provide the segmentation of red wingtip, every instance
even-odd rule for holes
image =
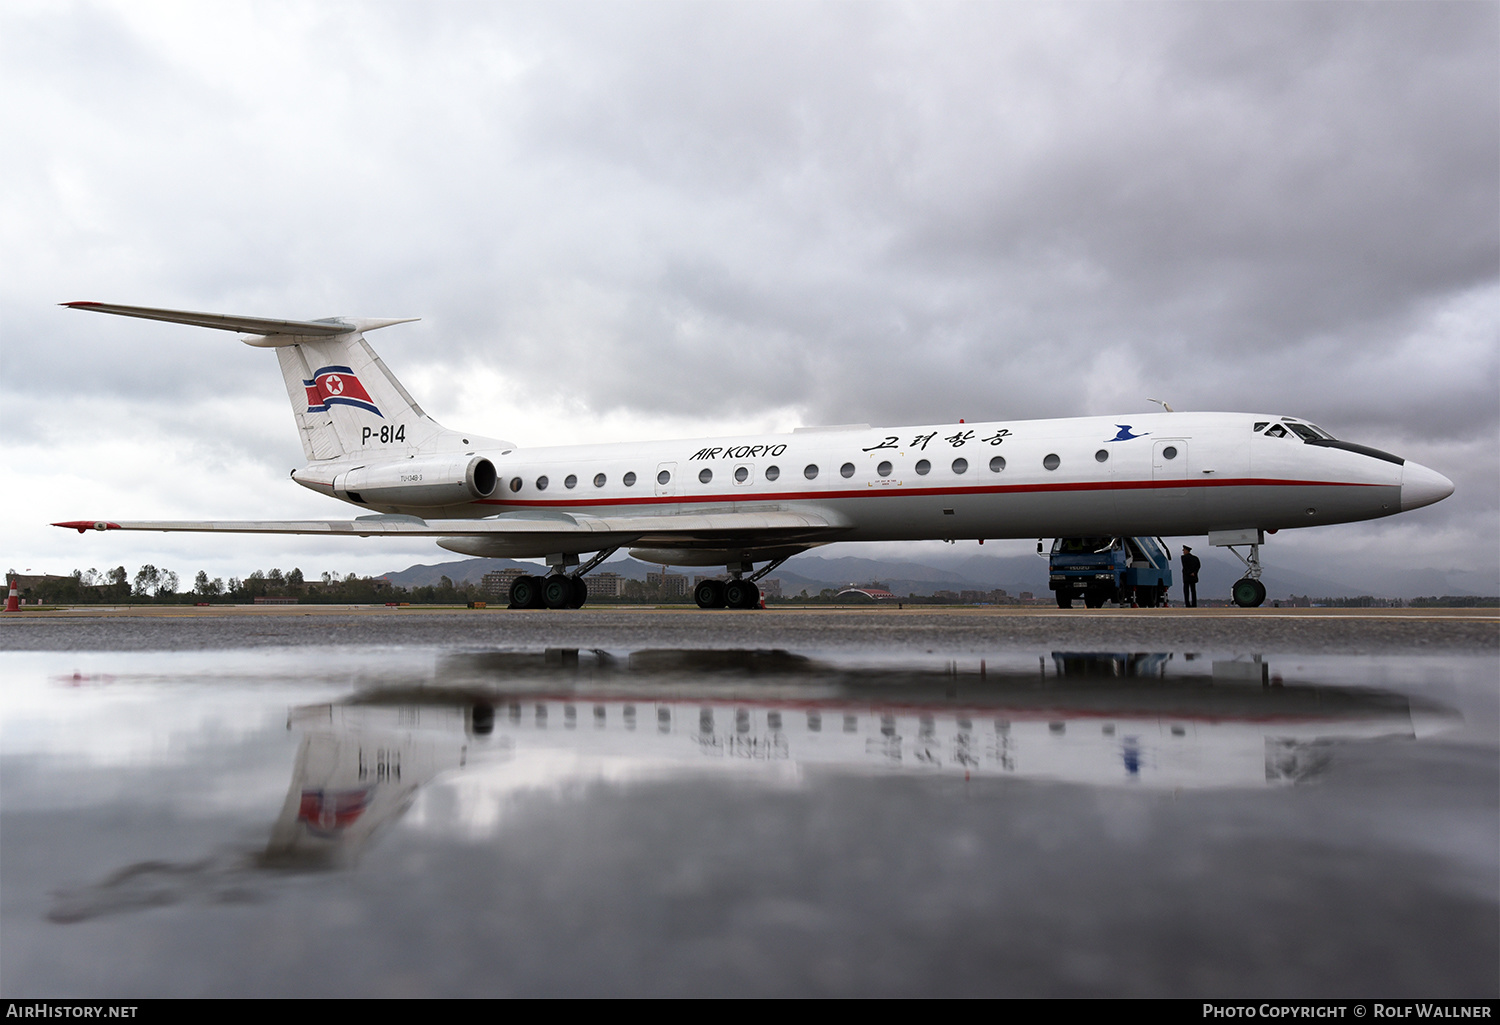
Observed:
[[[72,308],[83,307],[102,306],[102,303],[95,301],[74,301],[58,304],[61,306]]]
[[[120,529],[118,524],[101,521],[66,521],[50,524],[59,527],[75,529],[80,533],[93,529],[105,530],[110,529]]]

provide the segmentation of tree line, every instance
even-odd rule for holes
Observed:
[[[444,575],[438,584],[408,588],[392,584],[384,578],[324,572],[319,579],[307,580],[300,568],[258,570],[244,577],[211,578],[201,569],[187,588],[176,573],[147,563],[131,576],[123,565],[102,573],[96,569],[76,570],[69,576],[47,577],[31,586],[26,599],[48,604],[228,604],[251,603],[258,598],[292,598],[304,603],[357,604],[403,601],[425,604],[455,604],[484,599],[478,584],[454,582]]]

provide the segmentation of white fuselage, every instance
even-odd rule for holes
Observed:
[[[813,512],[840,528],[838,540],[994,539],[1080,535],[1196,535],[1215,530],[1276,529],[1370,519],[1435,501],[1451,491],[1451,484],[1431,470],[1390,456],[1308,443],[1288,429],[1305,422],[1266,413],[1159,413],[1142,415],[881,428],[849,427],[711,439],[527,449],[471,450],[492,459],[500,480],[490,498],[439,509],[357,503],[380,512],[417,514],[427,519],[513,515],[677,514],[777,510]],[[485,546],[485,553],[522,555],[522,548]],[[308,482],[325,493],[346,494]]]

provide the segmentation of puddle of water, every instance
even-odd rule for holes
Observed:
[[[1380,994],[1496,991],[1500,954],[1496,693],[1493,659],[1475,656],[1353,657],[1011,650],[953,659],[769,651],[344,649],[177,653],[13,653],[0,656],[0,989],[8,996],[851,993],[1345,995],[1365,980]]]

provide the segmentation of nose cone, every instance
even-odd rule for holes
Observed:
[[[1403,467],[1401,490],[1401,510],[1406,511],[1435,503],[1451,495],[1454,490],[1454,485],[1449,479],[1433,470],[1408,460]]]

